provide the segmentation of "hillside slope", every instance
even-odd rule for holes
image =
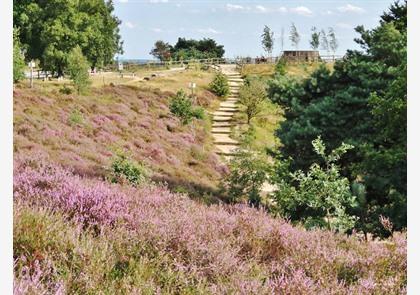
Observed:
[[[174,93],[155,90],[148,90],[127,86],[107,86],[99,89],[92,89],[89,95],[81,96],[72,94],[68,95],[59,93],[57,88],[49,89],[40,87],[35,89],[17,88],[14,92],[14,150],[16,155],[47,154],[52,161],[74,169],[78,175],[105,178],[113,156],[120,149],[126,150],[135,160],[146,164],[153,172],[153,179],[167,181],[171,187],[194,192],[214,192],[221,175],[226,171],[226,167],[220,163],[217,156],[211,152],[211,140],[208,120],[197,120],[184,127],[178,119],[170,113],[168,106],[170,97]],[[204,103],[208,104],[217,98],[207,91]]]

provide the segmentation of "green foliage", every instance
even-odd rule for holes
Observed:
[[[264,82],[258,79],[252,79],[247,83],[246,83],[240,88],[239,93],[239,103],[245,107],[245,113],[247,117],[247,123],[250,124],[251,119],[258,115],[262,111],[263,107],[263,102],[267,99],[266,85]]]
[[[69,95],[70,94],[72,93],[72,88],[68,87],[67,85],[63,85],[59,90],[60,93]]]
[[[62,75],[67,63],[67,56],[75,46],[79,45],[92,67],[101,67],[112,62],[115,54],[122,51],[118,26],[121,22],[113,14],[114,9],[112,1],[93,0],[83,1],[40,1],[30,0],[28,1],[15,1],[13,12],[13,22],[20,30],[20,40],[27,51],[27,59],[39,59],[41,67],[45,70],[49,70]]]
[[[21,45],[19,39],[19,34],[18,29],[14,28],[13,33],[13,79],[14,83],[15,83],[23,79],[24,79],[25,60],[23,55]]]
[[[276,193],[275,198],[278,212],[285,216],[290,216],[292,220],[298,220],[303,222],[307,228],[318,227],[325,227],[331,230],[343,232],[353,228],[356,220],[356,218],[347,213],[347,209],[356,206],[356,198],[351,193],[350,187],[348,179],[340,176],[340,168],[336,163],[347,150],[354,148],[351,145],[343,144],[328,155],[325,153],[326,148],[319,136],[317,139],[312,141],[313,149],[324,161],[325,167],[315,163],[311,165],[307,173],[300,170],[288,175],[280,181],[279,189]]]
[[[215,93],[217,95],[221,97],[225,97],[229,95],[230,90],[229,89],[228,80],[226,76],[221,73],[217,72],[213,80],[210,84],[209,86],[211,91]]]
[[[215,58],[220,58],[224,56],[225,50],[223,49],[224,45],[218,45],[215,40],[208,38],[204,38],[201,40],[188,39],[182,38],[178,38],[178,40],[171,50],[172,57],[176,60],[200,59]]]
[[[236,156],[229,161],[230,172],[229,176],[225,179],[224,184],[229,197],[233,201],[237,201],[245,199],[252,205],[259,206],[261,200],[260,191],[263,184],[267,179],[270,167],[265,158],[261,155],[244,149],[240,149]]]
[[[313,50],[317,50],[320,44],[320,35],[321,33],[317,31],[316,27],[312,27],[311,30],[312,31],[311,36],[310,45]]]
[[[111,164],[110,182],[117,183],[128,181],[131,184],[135,186],[141,183],[144,183],[148,178],[149,173],[145,166],[139,163],[134,161],[127,156],[124,152],[118,151],[117,152]]]
[[[79,125],[83,124],[84,120],[82,113],[77,109],[74,109],[70,114],[68,119],[68,123],[72,126],[75,125]]]
[[[263,33],[261,36],[262,40],[262,44],[264,51],[266,51],[268,55],[271,55],[274,45],[274,32],[271,31],[269,27],[265,25],[263,32]]]
[[[269,98],[284,109],[286,121],[282,123],[276,134],[283,145],[279,151],[280,158],[286,159],[290,157],[294,159],[290,164],[291,171],[306,170],[320,157],[311,153],[311,139],[321,134],[328,149],[334,149],[344,142],[351,143],[355,148],[340,159],[341,173],[353,183],[357,183],[365,188],[364,203],[353,210],[360,220],[356,223],[357,229],[377,235],[385,234],[379,222],[379,215],[389,216],[397,231],[406,227],[406,84],[406,51],[407,36],[406,25],[406,9],[394,4],[390,13],[384,13],[379,27],[366,31],[361,25],[355,29],[361,36],[356,40],[364,51],[348,51],[345,59],[335,63],[332,73],[323,65],[308,78],[299,80],[295,78],[279,75],[269,82]],[[321,30],[321,44],[324,35]]]
[[[276,64],[275,67],[275,73],[281,75],[285,75],[286,73],[286,68],[287,64],[285,59],[284,58],[280,58]]]
[[[87,89],[91,82],[89,78],[89,72],[90,66],[87,60],[84,56],[79,46],[76,46],[70,53],[68,57],[67,67],[70,77],[73,82],[76,89],[79,94]]]
[[[205,116],[204,109],[200,107],[194,107],[192,101],[181,88],[171,100],[169,107],[171,112],[175,115],[179,117],[183,125],[190,123],[193,118],[204,119]]]

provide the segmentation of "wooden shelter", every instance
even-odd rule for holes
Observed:
[[[304,61],[309,62],[316,61],[320,61],[321,59],[319,52],[320,51],[314,50],[289,50],[283,52],[282,58],[286,59],[286,61]]]

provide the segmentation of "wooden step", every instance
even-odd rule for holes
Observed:
[[[226,122],[226,121],[224,122],[213,122],[212,124],[212,128],[225,127],[229,127],[229,128],[233,126],[234,125],[230,122]]]
[[[216,153],[220,155],[234,156],[238,147],[237,145],[216,145]]]
[[[231,132],[231,128],[229,127],[214,127],[211,129],[211,133],[216,134],[230,134]]]

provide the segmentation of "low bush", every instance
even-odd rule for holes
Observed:
[[[211,91],[215,93],[217,95],[221,97],[225,97],[229,95],[230,91],[229,89],[228,80],[226,76],[221,73],[217,72],[213,80],[210,84],[209,86]]]
[[[119,151],[114,158],[111,165],[111,170],[110,181],[114,183],[122,183],[126,182],[126,181],[135,186],[141,183],[146,181],[148,178],[148,173],[147,169],[143,165],[136,162],[131,159],[123,152]]]
[[[68,95],[73,93],[71,92],[73,92],[71,88],[66,86],[67,85],[63,85],[59,90],[60,93]]]
[[[84,120],[82,113],[77,109],[73,109],[68,118],[68,121],[69,125],[73,126],[74,125],[79,125],[83,124]]]
[[[193,118],[204,119],[205,115],[204,113],[204,109],[200,107],[194,107],[192,101],[182,89],[177,92],[175,96],[171,99],[169,107],[171,112],[172,113],[181,119],[182,124],[186,124],[190,123]]]
[[[224,182],[227,193],[230,199],[235,202],[243,200],[247,200],[252,206],[259,206],[261,201],[260,192],[263,183],[267,180],[269,169],[269,165],[263,157],[255,152],[246,151],[242,149],[237,154],[229,163],[230,173]]]

